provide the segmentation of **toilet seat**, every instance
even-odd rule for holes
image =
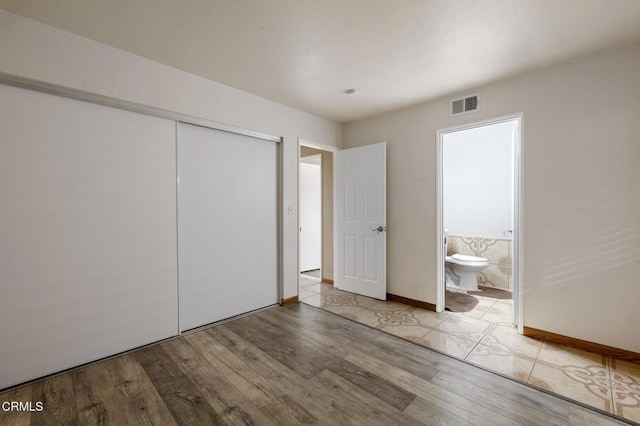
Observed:
[[[446,257],[446,261],[452,263],[461,265],[476,266],[485,266],[489,264],[488,259],[474,256],[458,254],[454,254],[454,255]]]

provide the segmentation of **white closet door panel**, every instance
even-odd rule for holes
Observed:
[[[180,329],[186,330],[273,304],[277,302],[277,145],[248,137],[181,123],[178,132],[178,166],[179,182],[178,199],[180,298]]]
[[[0,343],[0,388],[5,387],[162,339],[177,334],[177,298],[175,122],[74,100],[0,85]]]

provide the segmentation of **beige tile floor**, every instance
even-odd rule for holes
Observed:
[[[579,350],[546,343],[519,335],[512,324],[512,304],[510,300],[500,300],[477,296],[479,303],[473,311],[462,313],[437,313],[395,302],[381,301],[339,290],[330,285],[323,284],[317,279],[301,275],[299,296],[301,301],[436,350],[544,389],[617,415],[640,424],[640,365],[635,364]]]

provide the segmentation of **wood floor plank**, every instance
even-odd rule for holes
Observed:
[[[569,406],[566,402],[561,400],[549,401],[549,411],[540,412],[530,408],[520,400],[513,400],[491,390],[477,385],[470,381],[464,380],[460,380],[461,377],[441,372],[430,382],[482,406],[486,410],[498,413],[515,423],[525,425],[529,425],[533,426],[546,424],[549,425],[566,423],[568,419]]]
[[[599,413],[577,405],[572,404],[570,407],[568,426],[601,426],[608,425],[615,426],[628,425],[628,424],[613,418],[607,418]]]
[[[237,351],[234,343],[227,339],[214,339],[215,333],[210,335],[217,327],[187,337],[190,343],[200,350],[209,362],[221,369],[224,374],[245,394],[248,399],[259,405],[261,411],[276,424],[284,424],[292,422],[303,424],[318,424],[317,418],[294,399],[287,395],[285,391],[273,381],[263,376],[253,368],[255,357],[248,359],[243,359]]]
[[[562,423],[568,421],[569,411],[569,402],[541,392],[537,392],[518,383],[509,381],[481,370],[477,370],[470,374],[463,374],[453,370],[443,370],[430,381],[434,383],[450,389],[454,389],[461,394],[472,394],[483,395],[482,400],[487,407],[494,410],[515,413],[535,422]]]
[[[251,362],[254,367],[264,377],[268,379],[284,393],[280,401],[293,400],[318,419],[318,424],[327,424],[326,417],[331,407],[325,406],[322,396],[315,393],[303,378],[247,341],[224,326],[220,326],[207,330],[211,337],[225,345],[234,348],[237,355],[246,361]]]
[[[328,389],[331,393],[335,397],[348,403],[352,410],[359,413],[360,417],[364,423],[371,424],[380,423],[384,425],[394,424],[411,425],[419,425],[420,423],[403,412],[383,402],[379,399],[358,386],[329,370],[326,370],[311,380],[318,383]]]
[[[471,424],[471,422],[455,414],[455,408],[447,409],[437,405],[428,400],[418,397],[417,397],[404,412],[408,415],[424,424],[436,425],[459,426],[467,426]]]
[[[111,424],[124,425],[129,425],[129,420],[121,403],[108,371],[104,366],[104,363],[97,363],[72,372],[76,401],[78,420],[80,424],[87,425],[107,425]]]
[[[251,341],[263,351],[276,359],[301,376],[308,379],[318,374],[335,360],[317,352],[313,346],[302,339],[296,339],[286,340],[287,333],[271,326],[256,316],[251,316],[225,325],[237,334]]]
[[[177,339],[166,343],[165,350],[182,371],[189,377],[202,393],[204,397],[227,424],[236,425],[274,425],[271,419],[264,413],[246,396],[196,348],[185,339]]]
[[[205,359],[213,366],[222,373],[222,375],[250,400],[258,406],[264,406],[276,400],[282,393],[277,387],[261,376],[246,363],[239,359],[236,354],[221,345],[209,336],[206,332],[192,334],[185,337],[185,340],[198,350]]]
[[[181,425],[221,425],[225,424],[223,420],[208,403],[203,397],[200,391],[180,370],[160,345],[141,349],[133,353],[134,359],[139,362],[154,385],[163,401],[177,423]]]
[[[276,419],[276,424],[280,425],[289,424],[311,425],[320,424],[318,418],[309,411],[302,405],[296,401],[296,398],[286,394],[284,394],[275,401],[267,406],[262,408],[268,412],[270,416]]]
[[[142,367],[136,362],[131,354],[126,354],[108,361],[104,366],[109,372],[114,387],[118,393],[122,405],[126,411],[126,415],[132,419],[131,423],[142,425],[163,425],[172,426],[177,424]]]
[[[372,344],[377,348],[376,355],[387,362],[412,372],[413,374],[428,380],[434,376],[442,368],[455,367],[457,361],[433,352],[427,351],[413,343],[408,342],[396,337],[391,337],[385,334],[329,313],[325,313],[318,309],[319,312],[308,313],[307,309],[315,309],[302,305],[306,307],[294,306],[284,308],[278,312],[292,317],[287,321],[303,330],[313,331],[322,336],[326,336],[343,342],[348,341],[352,342],[353,346],[362,350],[366,350],[360,342],[365,341]]]
[[[20,426],[29,425],[31,421],[31,411],[24,411],[20,412],[0,410],[0,425],[7,426]],[[36,401],[32,399],[33,391],[33,385],[18,388],[11,391],[10,392],[0,393],[0,404],[7,402],[30,402],[35,407]]]
[[[33,401],[43,401],[45,407],[43,411],[32,413],[31,420],[31,424],[37,426],[44,425],[48,426],[67,425],[75,425],[79,424],[77,416],[76,399],[71,372],[46,379],[33,384]]]
[[[295,322],[288,321],[272,309],[271,312],[264,312],[259,316],[274,326],[279,325],[281,330],[286,330],[288,336],[293,336],[293,340],[305,340],[319,353],[324,354],[328,362],[323,367],[365,390],[370,394],[375,396],[381,401],[388,404],[401,411],[405,409],[413,400],[416,396],[409,392],[369,371],[364,370],[356,365],[344,359],[344,355],[350,351],[350,341],[342,345],[336,345],[314,332],[301,328],[296,327]],[[283,340],[282,345],[286,344]]]
[[[362,425],[360,419],[354,417],[348,405],[334,398],[331,392],[312,384],[249,342],[229,329],[225,325],[207,330],[210,334],[221,341],[228,341],[230,345],[236,348],[240,354],[248,360],[252,360],[263,376],[267,377],[283,389],[289,397],[301,405],[319,420],[319,424]]]
[[[424,380],[407,372],[380,362],[371,357],[362,354],[358,357],[352,357],[353,361],[358,363],[362,366],[387,377],[392,380],[395,378],[400,385],[409,391],[424,399],[431,401],[436,405],[446,409],[455,405],[457,414],[469,422],[478,421],[484,422],[484,424],[507,425],[517,424],[510,419],[501,414],[485,408],[483,405],[474,402],[445,388],[435,385],[429,381]]]

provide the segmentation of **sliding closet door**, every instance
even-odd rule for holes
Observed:
[[[8,386],[120,352],[177,334],[177,299],[175,122],[56,96],[0,85],[0,343],[0,388]]]
[[[180,327],[182,331],[277,303],[277,144],[221,131],[180,123],[178,131],[178,172],[179,178],[178,201],[178,248],[180,284]]]

